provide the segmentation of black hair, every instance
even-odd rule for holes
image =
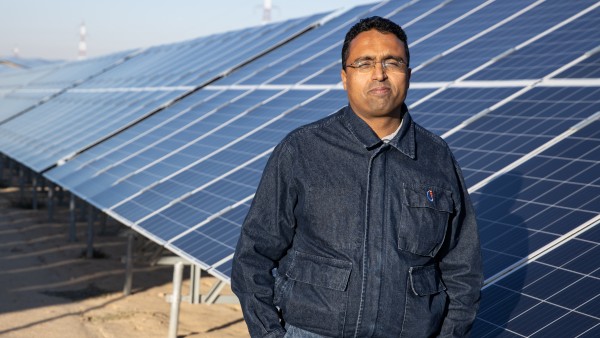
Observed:
[[[342,49],[342,68],[346,70],[346,63],[349,53],[349,45],[360,33],[374,29],[382,33],[391,33],[395,35],[404,43],[407,58],[406,62],[408,67],[410,61],[410,57],[406,33],[404,31],[399,25],[388,19],[377,16],[371,16],[373,17],[364,18],[350,28],[345,37]]]

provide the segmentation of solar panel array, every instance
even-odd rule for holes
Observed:
[[[98,70],[106,65],[100,61],[122,58],[123,53],[71,65],[52,74],[51,80],[41,80],[42,87],[55,85],[62,89],[52,88],[48,91],[61,91],[61,95],[42,105],[36,106],[17,118],[12,117],[0,124],[0,146],[5,154],[38,172],[43,172],[57,164],[67,160],[76,153],[118,132],[172,102],[183,95],[217,78],[304,31],[326,14],[312,16],[235,32],[214,35],[186,42],[155,47],[131,53],[124,61],[105,71]],[[88,71],[97,71],[89,80],[65,91],[65,85],[72,84],[76,76],[81,76],[80,69],[89,64]],[[8,95],[2,102],[10,100]],[[198,57],[199,52],[203,54],[202,58]]]
[[[410,39],[412,76],[408,102],[414,120],[445,138],[462,167],[478,214],[486,281],[482,306],[475,328],[475,337],[518,336],[597,336],[600,329],[599,261],[592,259],[598,251],[600,212],[600,112],[599,43],[600,3],[596,1],[424,1],[390,1],[356,7],[327,16],[323,14],[115,56],[112,62],[90,61],[88,80],[76,83],[73,73],[56,71],[57,82],[54,98],[24,110],[12,108],[10,119],[0,124],[0,151],[48,178],[111,216],[227,282],[230,277],[231,261],[242,223],[267,160],[275,145],[292,129],[331,114],[348,102],[340,83],[340,51],[344,34],[359,18],[374,15],[387,16],[404,27]],[[0,90],[24,92],[35,80],[0,76]],[[0,91],[2,106],[11,99]]]

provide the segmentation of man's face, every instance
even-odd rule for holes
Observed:
[[[351,42],[349,46],[349,54],[345,64],[352,64],[357,61],[370,60],[376,61],[375,67],[366,72],[362,72],[355,68],[347,67],[346,70],[342,70],[341,75],[344,88],[347,92],[351,107],[359,116],[366,120],[379,117],[392,116],[400,113],[401,106],[405,99],[409,85],[410,71],[407,67],[404,72],[387,70],[383,69],[381,61],[393,59],[407,61],[406,53],[403,42],[391,33],[384,34],[374,29],[358,34]]]

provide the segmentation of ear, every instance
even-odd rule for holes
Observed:
[[[410,81],[412,70],[413,69],[409,68],[408,67],[406,75],[406,79],[407,83],[406,86],[408,89],[410,85]]]
[[[341,73],[341,77],[344,90],[347,90],[347,86],[346,82],[347,80],[347,76],[346,72],[342,67]]]

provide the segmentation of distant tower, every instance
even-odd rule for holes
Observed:
[[[263,17],[262,21],[264,25],[265,24],[271,22],[271,16],[272,4],[272,0],[264,0],[263,11]]]
[[[13,55],[16,59],[17,58],[19,57],[19,53],[20,53],[18,45],[14,45],[16,46],[13,49]]]
[[[83,21],[80,27],[80,39],[79,43],[78,60],[82,60],[86,58],[87,54],[86,35],[86,29],[85,24]]]

